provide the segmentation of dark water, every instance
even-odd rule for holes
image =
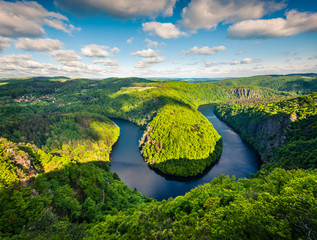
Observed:
[[[231,176],[234,175],[238,178],[248,177],[250,174],[258,171],[260,164],[259,157],[255,151],[249,146],[243,142],[239,135],[235,132],[223,122],[218,119],[213,112],[213,108],[210,104],[199,107],[199,111],[212,123],[214,127],[221,136],[223,140],[223,151],[220,160],[206,173],[198,178],[192,179],[186,181],[182,180],[172,180],[158,174],[154,171],[150,169],[141,156],[138,146],[138,141],[141,137],[143,133],[135,124],[122,120],[113,120],[120,128],[120,137],[111,154],[111,171],[117,173],[123,182],[125,182],[130,188],[135,189],[149,197],[159,200],[166,199],[184,194],[198,185],[209,182],[214,178],[222,174]]]

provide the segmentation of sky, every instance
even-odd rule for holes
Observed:
[[[6,1],[0,0],[0,78],[43,76],[64,76],[72,78],[144,77],[181,78],[214,78],[239,77],[272,74],[317,73],[317,1],[313,0],[170,0],[64,0]]]

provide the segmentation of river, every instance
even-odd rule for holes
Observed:
[[[219,161],[206,171],[204,175],[185,180],[180,178],[172,178],[163,176],[150,169],[141,156],[138,146],[138,140],[142,137],[143,131],[136,125],[128,121],[115,119],[113,120],[120,128],[120,136],[110,156],[111,160],[110,170],[117,173],[123,182],[125,182],[131,189],[135,189],[145,195],[160,200],[182,195],[199,185],[209,182],[214,178],[223,174],[231,176],[235,175],[238,178],[248,177],[259,170],[260,164],[259,156],[249,145],[242,141],[241,137],[222,121],[217,118],[213,111],[212,105],[202,105],[198,110],[212,123],[214,127],[221,136],[223,141],[223,151]]]

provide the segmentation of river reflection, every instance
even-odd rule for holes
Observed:
[[[135,189],[149,197],[159,200],[166,199],[184,194],[198,185],[209,182],[214,178],[222,174],[231,176],[234,175],[238,178],[247,177],[252,173],[257,172],[260,166],[259,155],[248,145],[242,141],[241,137],[223,122],[219,120],[213,112],[213,107],[210,105],[204,105],[198,109],[213,125],[222,138],[223,142],[223,152],[218,162],[207,172],[201,177],[184,181],[172,180],[158,174],[154,171],[150,169],[141,156],[138,146],[138,140],[142,137],[143,131],[139,129],[136,125],[128,121],[115,119],[113,120],[120,128],[120,137],[111,154],[111,171],[117,173],[123,182],[125,182],[130,188]]]

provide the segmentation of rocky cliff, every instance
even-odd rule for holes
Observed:
[[[264,163],[270,160],[274,150],[280,147],[285,143],[286,139],[287,130],[290,125],[291,121],[289,116],[279,116],[272,118],[267,118],[260,121],[259,122],[250,120],[251,121],[246,122],[238,128],[239,132],[243,132],[244,138],[253,138],[253,144],[260,154]]]
[[[236,117],[232,117],[230,112],[222,113],[216,107],[215,112],[219,118],[226,122],[238,132],[240,133],[241,137],[254,147],[259,153],[263,162],[267,162],[272,161],[272,155],[276,149],[280,147],[284,144],[286,140],[287,131],[291,123],[292,119],[292,115],[281,115],[273,117],[264,117],[255,119],[248,115],[243,113]]]

